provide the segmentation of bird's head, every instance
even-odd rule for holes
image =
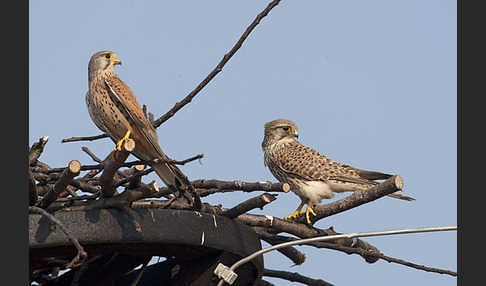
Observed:
[[[117,55],[113,52],[109,51],[101,51],[94,54],[91,58],[89,62],[88,71],[90,78],[96,74],[100,73],[113,72],[114,74],[114,69],[113,69],[115,65],[121,65],[121,61]]]
[[[287,141],[291,141],[295,140],[298,136],[298,130],[297,125],[293,122],[289,120],[285,119],[278,119],[268,122],[264,126],[264,140],[262,145],[270,145],[279,142]]]

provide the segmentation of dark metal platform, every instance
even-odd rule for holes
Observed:
[[[164,209],[134,209],[135,218],[141,227],[141,231],[137,232],[133,220],[124,213],[116,209],[99,209],[87,211],[56,212],[55,217],[61,221],[72,235],[77,238],[90,257],[116,252],[124,255],[173,257],[193,270],[200,273],[193,279],[202,281],[209,279],[212,275],[211,271],[216,266],[218,261],[223,259],[226,265],[233,263],[241,258],[261,249],[261,244],[256,234],[248,227],[225,217],[191,211]],[[32,213],[29,217],[29,241],[31,269],[35,270],[45,266],[45,258],[51,257],[69,260],[76,254],[76,250],[67,237],[46,218]],[[263,258],[261,257],[238,269],[239,281],[246,282],[240,285],[251,285],[256,279],[261,277],[263,269]],[[196,271],[196,266],[206,264],[204,271]],[[187,285],[202,285],[200,281]],[[185,269],[187,278],[191,269]]]

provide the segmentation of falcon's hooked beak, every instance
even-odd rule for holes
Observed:
[[[299,136],[297,131],[295,128],[293,131],[293,135],[295,138],[299,138],[297,137]]]
[[[122,63],[120,59],[117,57],[119,56],[113,55],[111,59],[111,60],[114,66],[115,65],[121,65]]]

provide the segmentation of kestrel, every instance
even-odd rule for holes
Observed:
[[[101,51],[94,54],[90,59],[88,69],[89,90],[86,95],[86,102],[90,117],[97,127],[107,134],[116,144],[116,149],[120,150],[123,141],[129,137],[135,141],[135,148],[133,152],[135,156],[142,160],[151,160],[158,159],[167,160],[168,158],[164,153],[158,143],[158,137],[154,128],[145,116],[141,107],[135,96],[131,90],[119,77],[113,68],[117,65],[121,65],[121,61],[117,55],[110,51]],[[149,164],[168,187],[172,186],[179,190],[186,190],[190,183],[185,175],[175,166],[170,164],[158,162]]]
[[[334,192],[346,192],[367,189],[380,183],[374,180],[388,179],[391,175],[378,172],[357,169],[345,164],[338,163],[328,158],[317,151],[303,145],[296,140],[298,133],[296,124],[290,120],[282,119],[277,119],[264,124],[264,138],[262,144],[262,148],[264,152],[264,162],[276,179],[289,184],[293,192],[299,196],[302,201],[296,211],[283,219],[295,218],[298,214],[306,214],[307,223],[311,224],[309,213],[316,215],[312,207],[323,199],[328,199],[334,197]],[[406,200],[414,200],[413,198],[396,194],[391,194],[388,196]],[[307,210],[302,212],[302,207],[307,203]]]

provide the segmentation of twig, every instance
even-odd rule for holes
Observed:
[[[184,165],[190,162],[203,158],[205,154],[199,154],[194,156],[187,159],[181,161],[169,159],[167,160],[160,159],[148,160],[138,160],[130,162],[123,162],[119,167],[131,167],[139,165],[147,165],[151,163],[166,163],[174,165]],[[100,159],[93,154],[92,154],[96,159],[100,161],[100,164],[92,165],[85,165],[81,166],[80,171],[102,170],[104,167],[104,161]],[[62,172],[65,168],[49,168],[47,169],[45,168],[34,167],[31,169],[35,172],[48,174]]]
[[[368,255],[371,253],[376,253],[381,254],[377,248],[370,244],[362,240],[358,239],[339,239],[333,242],[319,242],[307,243],[310,245],[320,248],[326,248],[340,251],[344,252],[348,254],[358,254],[364,258],[367,263],[374,263],[380,259],[375,255]],[[275,245],[286,242],[297,240],[297,238],[278,235],[273,235],[264,228],[257,227],[253,227],[253,228],[261,238],[273,245]],[[321,231],[329,235],[333,235],[338,234],[331,228]],[[283,249],[278,249],[279,251]]]
[[[93,160],[96,162],[101,163],[102,161],[101,159],[96,156],[93,152],[91,152],[89,148],[85,146],[84,146],[80,149],[83,149],[81,150],[88,154],[92,159]]]
[[[222,215],[232,219],[253,209],[258,208],[262,209],[265,205],[275,200],[277,195],[273,195],[269,193],[265,193],[263,194],[245,201],[241,203],[230,209],[223,212]]]
[[[54,185],[52,189],[50,189],[38,204],[38,206],[45,209],[53,202],[57,199],[59,195],[63,192],[70,183],[75,176],[79,175],[80,171],[80,164],[78,160],[73,160],[69,162],[67,169],[66,167],[63,172],[57,181]]]
[[[98,200],[94,200],[87,203],[83,205],[74,206],[66,208],[67,211],[72,211],[87,210],[103,208],[120,208],[125,206],[129,206],[133,202],[146,198],[152,197],[155,193],[160,192],[156,182],[152,181],[151,183],[146,185],[144,184],[140,187],[136,189],[128,189],[124,191],[118,195],[110,197],[106,197]]]
[[[154,171],[154,169],[150,168],[149,168],[145,170],[126,178],[122,179],[116,183],[114,187],[116,188],[130,182],[130,180],[134,179],[134,177],[141,177],[150,173]]]
[[[80,137],[76,137],[66,138],[61,140],[61,143],[73,142],[80,141],[93,141],[99,139],[106,138],[110,137],[106,134],[99,134],[101,135],[92,136]]]
[[[203,154],[199,154],[197,155],[181,161],[173,160],[169,159],[169,160],[156,159],[149,161],[143,161],[143,160],[125,163],[121,166],[124,167],[130,167],[140,165],[147,165],[154,162],[164,162],[169,164],[180,165],[184,165],[189,162],[199,159],[203,158],[204,156]],[[131,180],[148,174],[152,172],[153,170],[154,169],[150,168],[143,171],[135,173],[130,176],[119,181],[115,184],[115,188],[116,187],[123,185],[127,183]]]
[[[193,186],[200,189],[206,189],[204,190],[198,190],[199,196],[204,197],[216,193],[239,191],[250,192],[255,191],[278,192],[286,192],[290,191],[290,185],[286,183],[259,182],[228,181],[211,180],[200,179],[192,182]]]
[[[305,254],[304,254],[298,250],[294,247],[290,246],[290,247],[283,248],[276,250],[278,251],[283,255],[290,259],[296,265],[300,265],[304,263],[306,258]],[[265,228],[261,227],[253,227],[253,230],[258,234],[261,239],[268,243],[272,245],[275,245],[281,243],[281,241],[277,239],[277,240],[273,238],[276,237],[267,232]]]
[[[371,255],[375,255],[381,259],[385,260],[391,263],[395,263],[411,267],[416,269],[425,271],[429,272],[433,272],[441,274],[446,274],[457,277],[458,273],[453,271],[440,269],[417,264],[400,259],[395,258],[383,255],[384,254],[368,254]]]
[[[29,151],[29,166],[31,166],[35,164],[42,153],[46,144],[48,141],[48,136],[44,136],[40,138],[38,142],[35,142],[32,146]]]
[[[114,181],[113,178],[116,172],[122,165],[127,158],[130,153],[135,149],[135,141],[129,138],[123,143],[121,151],[115,151],[110,154],[108,159],[104,163],[104,168],[103,172],[100,177],[100,182],[102,186],[102,193],[103,197],[112,197],[116,193],[116,189],[114,185]]]
[[[50,220],[50,221],[59,226],[62,231],[69,239],[74,245],[78,251],[77,254],[66,267],[70,268],[75,266],[81,263],[82,264],[87,256],[87,254],[82,247],[77,239],[69,233],[63,224],[51,214],[47,212],[43,209],[35,206],[29,206],[29,212],[34,213],[36,213],[44,216]]]
[[[175,115],[175,113],[187,104],[191,102],[194,97],[222,70],[224,66],[230,59],[238,50],[249,35],[252,31],[260,22],[273,8],[279,4],[280,0],[274,0],[259,14],[256,17],[253,22],[249,25],[245,31],[233,47],[222,59],[218,64],[200,84],[192,91],[181,101],[176,103],[168,112],[153,122],[154,127],[156,128],[173,116]]]
[[[291,272],[283,271],[268,269],[264,269],[262,275],[264,276],[278,278],[287,280],[293,282],[298,282],[306,285],[313,286],[333,286],[333,284],[327,282],[320,279],[313,279],[302,275],[296,272]]]
[[[101,190],[96,187],[91,185],[87,183],[85,183],[80,180],[72,180],[69,184],[72,186],[76,187],[76,188],[81,190],[84,192],[86,192],[94,194],[98,194]]]
[[[269,232],[284,232],[295,235],[301,238],[309,238],[327,235],[334,235],[336,232],[331,228],[324,230],[308,226],[305,224],[297,223],[280,219],[272,216],[265,216],[257,215],[243,214],[235,218],[238,220],[250,226],[259,226],[267,228]],[[345,246],[353,245],[353,246],[374,251],[378,251],[377,248],[366,242],[359,239],[353,239],[345,238],[343,239],[335,240],[334,243]],[[377,261],[378,259],[374,257],[363,257],[367,262],[372,263]]]

